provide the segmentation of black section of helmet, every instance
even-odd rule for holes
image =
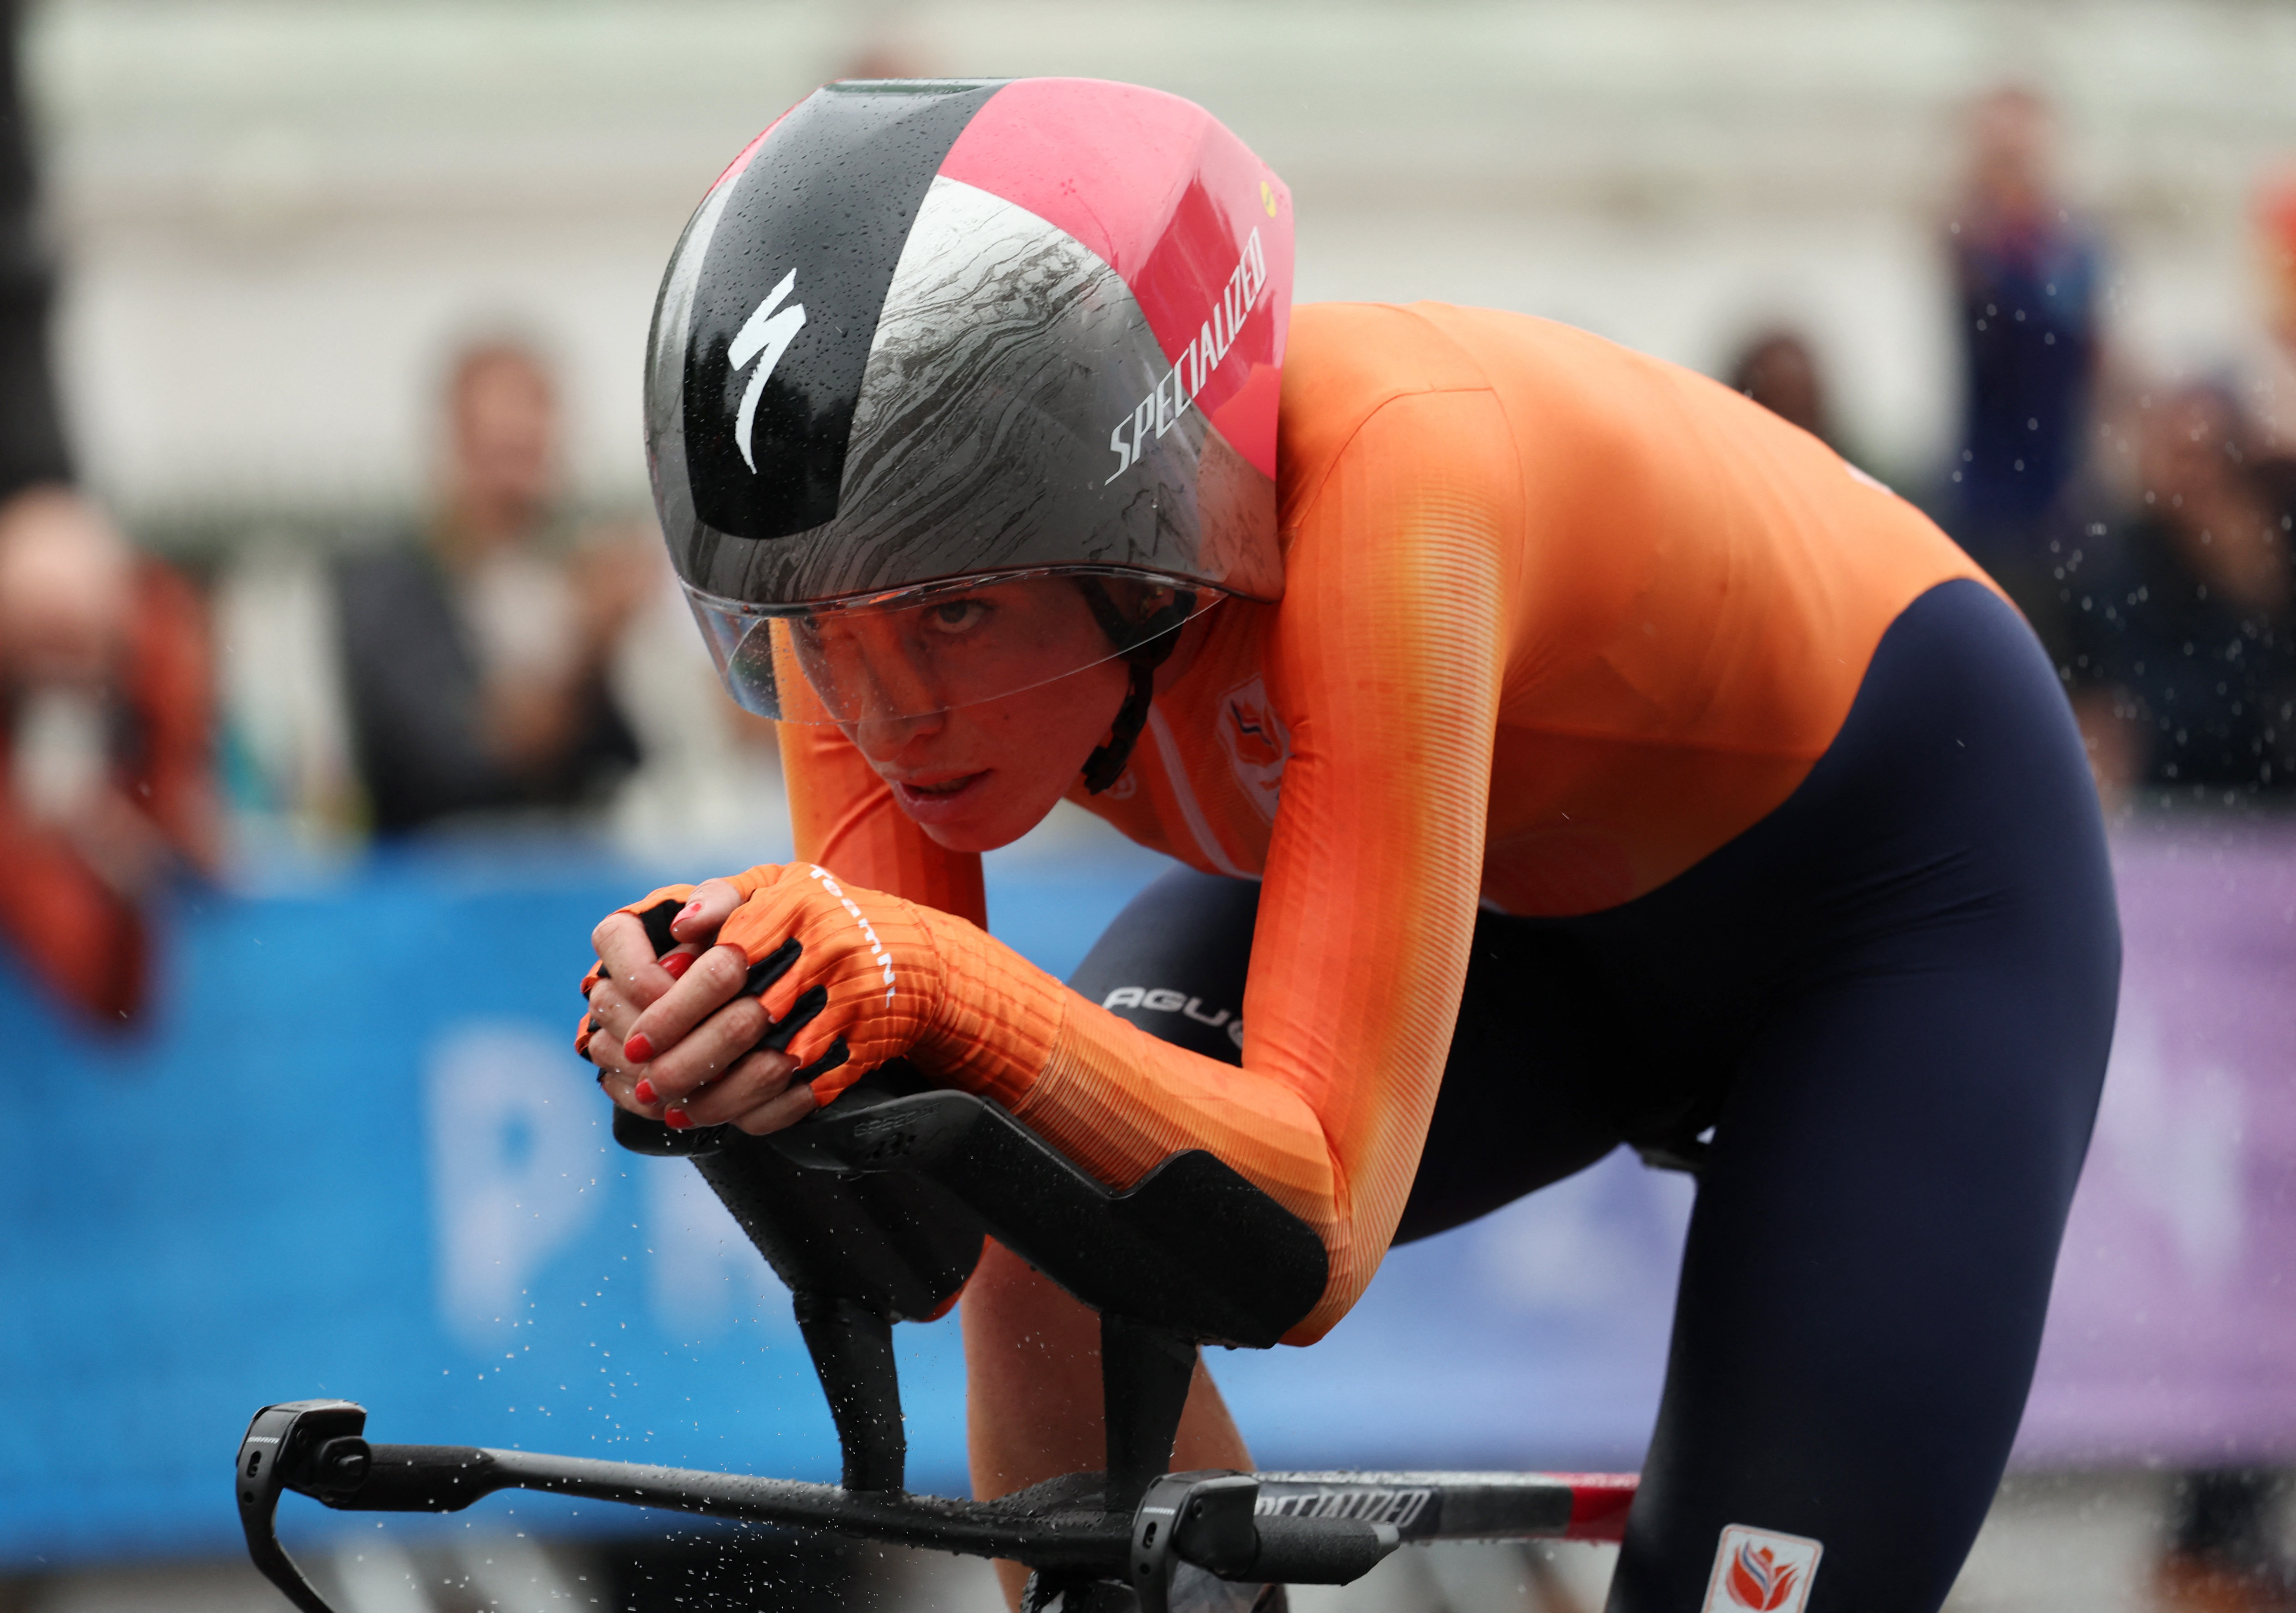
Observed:
[[[694,289],[683,387],[684,455],[694,513],[717,531],[752,539],[771,539],[822,525],[836,515],[853,415],[885,297],[922,201],[950,146],[1003,81],[893,81],[832,85],[794,108],[767,137],[767,146],[733,183]],[[758,348],[755,332],[777,314],[776,342]],[[752,326],[753,343],[737,364],[733,350],[745,326]],[[749,409],[742,399],[764,365],[771,366]]]

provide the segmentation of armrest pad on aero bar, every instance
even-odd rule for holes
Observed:
[[[1200,1339],[1260,1347],[1272,1346],[1320,1300],[1328,1276],[1327,1255],[1311,1228],[1210,1152],[1195,1149],[1168,1157],[1134,1186],[1119,1193],[1098,1182],[997,1105],[970,1094],[944,1089],[896,1095],[863,1082],[806,1120],[772,1136],[774,1144],[797,1163],[831,1171],[908,1171],[935,1181],[972,1209],[1001,1241],[1092,1308],[1181,1330]]]
[[[747,1135],[730,1125],[674,1132],[660,1123],[619,1109],[614,1111],[615,1140],[635,1152],[689,1159],[784,1283],[795,1293],[848,1299],[889,1319],[924,1319],[944,1313],[976,1266],[984,1243],[980,1222],[952,1194],[929,1179],[912,1173],[837,1174],[803,1167],[775,1146],[773,1137]],[[871,1075],[879,1087],[914,1074],[904,1062]],[[919,1075],[906,1091],[928,1090]]]

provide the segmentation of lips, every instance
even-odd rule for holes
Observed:
[[[961,815],[978,796],[988,774],[987,771],[923,782],[890,781],[898,802],[908,815],[921,823],[946,823]]]

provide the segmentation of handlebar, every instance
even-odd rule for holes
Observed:
[[[348,1401],[314,1400],[264,1407],[251,1421],[236,1462],[240,1513],[253,1561],[302,1613],[333,1613],[277,1542],[275,1513],[281,1494],[290,1488],[341,1511],[457,1511],[501,1489],[519,1488],[1021,1561],[1051,1580],[1125,1582],[1139,1598],[1141,1613],[1167,1613],[1166,1594],[1176,1566],[1187,1561],[1226,1580],[1349,1584],[1403,1543],[1442,1539],[1539,1538],[1615,1539],[1635,1486],[1631,1476],[1427,1473],[1183,1473],[1159,1478],[1129,1515],[1103,1510],[1103,1474],[1077,1473],[989,1502],[488,1448],[368,1443],[364,1408]]]

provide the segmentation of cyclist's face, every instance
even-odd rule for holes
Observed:
[[[798,650],[814,683],[873,692],[866,709],[839,725],[892,789],[897,803],[937,842],[955,850],[985,851],[1010,843],[1039,823],[1076,781],[1088,755],[1104,740],[1129,685],[1129,667],[1110,656],[1106,636],[1073,585],[1030,583],[993,586],[939,598],[910,610],[821,622],[805,634]],[[991,699],[966,699],[972,690],[1019,689]],[[923,716],[893,715],[934,705],[946,707]]]

